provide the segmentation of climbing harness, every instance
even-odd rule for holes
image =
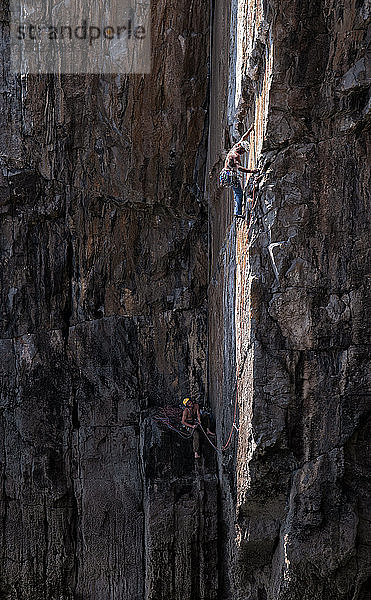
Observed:
[[[221,187],[225,187],[225,188],[237,186],[240,184],[240,179],[236,171],[229,169],[223,168],[219,176],[219,182]]]

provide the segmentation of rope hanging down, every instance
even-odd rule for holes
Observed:
[[[227,449],[231,442],[234,429],[238,431],[236,424],[237,413],[239,385],[239,377],[236,369],[236,394],[235,399],[233,421],[232,426],[226,443],[222,445],[222,451],[225,451]],[[255,193],[255,185],[252,192],[252,203],[249,222],[248,227],[247,235],[249,235],[250,229],[252,224],[253,214],[254,209],[256,204]],[[201,425],[201,429],[206,437],[210,443],[215,449],[215,450],[219,451],[215,445],[211,441],[204,430]]]
[[[222,445],[222,451],[226,450],[230,444],[232,439],[234,429],[238,431],[236,424],[237,413],[239,385],[239,376],[236,370],[236,393],[234,406],[234,410],[233,421],[229,435],[225,444]],[[249,222],[248,226],[247,235],[249,235],[250,229],[252,224],[253,214],[254,209],[256,204],[255,191],[255,185],[252,191],[252,203]],[[218,453],[220,451],[212,442],[200,423],[200,428],[209,442]]]
[[[233,421],[229,436],[226,443],[221,447],[223,451],[227,449],[230,443],[232,438],[233,431],[236,427],[237,432],[238,431],[236,425],[237,410],[238,402],[238,380],[237,378],[236,385],[236,395],[235,399],[234,412]]]
[[[154,420],[169,428],[170,430],[175,431],[178,435],[184,439],[188,439],[192,438],[194,431],[187,433],[182,432],[178,427],[177,423],[180,419],[179,418],[178,409],[174,407],[167,407],[162,409],[162,414],[154,417]],[[218,453],[222,454],[229,446],[232,440],[233,432],[234,430],[239,431],[236,424],[238,403],[239,381],[240,379],[236,371],[236,391],[234,407],[233,421],[229,435],[226,442],[221,446],[221,450],[213,443],[200,422],[198,425],[209,443],[214,449]],[[249,234],[252,223],[253,213],[256,204],[255,193],[255,185],[253,191],[253,196],[247,235]]]
[[[238,400],[238,381],[236,387],[236,394],[234,408],[234,414],[232,426],[226,443],[222,445],[222,450],[220,451],[218,447],[213,443],[205,431],[201,423],[197,424],[210,444],[216,452],[221,453],[225,451],[231,443],[234,428],[237,432],[238,430],[236,423],[237,412]]]

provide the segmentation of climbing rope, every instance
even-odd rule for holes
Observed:
[[[253,212],[256,204],[255,193],[255,187],[254,185],[252,194],[253,196],[251,206],[250,217],[248,227],[247,235],[249,234],[252,223],[253,216]]]
[[[184,439],[189,439],[192,437],[193,433],[187,434],[182,432],[178,429],[177,428],[172,426],[166,419],[163,419],[158,417],[154,417],[154,420],[162,424],[179,435],[181,437]]]
[[[233,431],[235,428],[238,432],[238,430],[236,426],[237,408],[238,404],[238,380],[237,378],[236,387],[236,394],[234,408],[234,412],[233,421],[229,436],[226,443],[222,446],[223,451],[225,451],[228,447],[232,439]]]
[[[221,446],[221,450],[212,442],[207,433],[204,429],[201,423],[197,424],[200,428],[207,440],[217,453],[221,454],[227,449],[231,442],[234,429],[238,431],[236,424],[237,411],[238,401],[238,382],[236,385],[236,394],[234,406],[234,413],[232,426],[226,443]]]
[[[235,428],[237,432],[238,430],[236,423],[238,400],[238,385],[236,385],[236,395],[234,407],[234,414],[232,426],[226,443],[222,445],[222,450],[219,449],[211,440],[201,423],[198,423],[198,426],[211,446],[213,447],[216,452],[221,454],[227,449],[231,442],[232,438],[233,431]],[[153,419],[164,426],[178,434],[178,435],[184,439],[191,439],[194,433],[193,429],[191,433],[184,433],[172,425],[168,416],[164,415],[165,416],[154,416]]]
[[[229,446],[232,440],[234,430],[239,431],[236,421],[237,421],[237,411],[238,403],[239,385],[240,377],[236,371],[236,392],[234,405],[233,422],[226,442],[221,445],[221,450],[214,444],[200,422],[198,426],[209,443],[218,454],[223,454]],[[169,429],[176,432],[178,435],[184,439],[191,439],[194,433],[193,429],[191,433],[184,433],[171,424],[171,417],[174,421],[176,417],[175,413],[169,414],[169,406],[166,415],[166,409],[163,409],[163,413],[162,416],[155,416],[154,420],[165,426]],[[255,187],[254,185],[252,192],[252,199],[249,223],[247,229],[247,236],[249,235],[252,223],[254,210],[256,205]],[[222,248],[224,253],[226,250],[226,241]]]
[[[183,432],[175,426],[180,420],[180,416],[181,410],[176,407],[167,406],[161,409],[161,414],[153,416],[153,419],[157,422],[176,433],[184,439],[190,439],[193,435],[193,430],[191,433],[187,433]]]
[[[239,377],[236,371],[236,393],[234,406],[234,410],[233,421],[229,435],[225,444],[221,445],[223,453],[227,449],[231,442],[234,430],[239,431],[236,424],[237,414],[238,401],[239,385]],[[248,227],[247,231],[247,235],[249,235],[252,223],[253,215],[257,199],[255,197],[255,185],[252,192],[252,202]],[[220,450],[213,444],[209,438],[201,425],[200,424],[201,429],[211,445],[212,445],[217,452]]]
[[[201,423],[198,424],[198,425],[206,438],[210,444],[215,450],[217,452],[221,454],[221,452],[213,442],[212,442],[207,434],[204,429]]]

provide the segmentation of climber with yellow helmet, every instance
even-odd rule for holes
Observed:
[[[200,441],[201,429],[205,435],[204,427],[208,436],[215,436],[215,433],[211,431],[211,417],[206,411],[201,415],[199,403],[194,402],[189,398],[184,398],[183,403],[184,406],[182,418],[182,424],[190,430],[193,430],[193,448],[195,459],[200,459]]]
[[[200,458],[200,431],[198,428],[198,426],[201,422],[200,408],[198,403],[194,403],[190,398],[185,398],[183,401],[184,408],[182,418],[182,424],[189,429],[193,431],[193,449],[195,458],[198,459]]]

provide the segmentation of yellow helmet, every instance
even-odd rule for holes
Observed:
[[[183,401],[183,405],[185,405],[186,406],[188,402],[190,399],[191,398],[185,398]]]

